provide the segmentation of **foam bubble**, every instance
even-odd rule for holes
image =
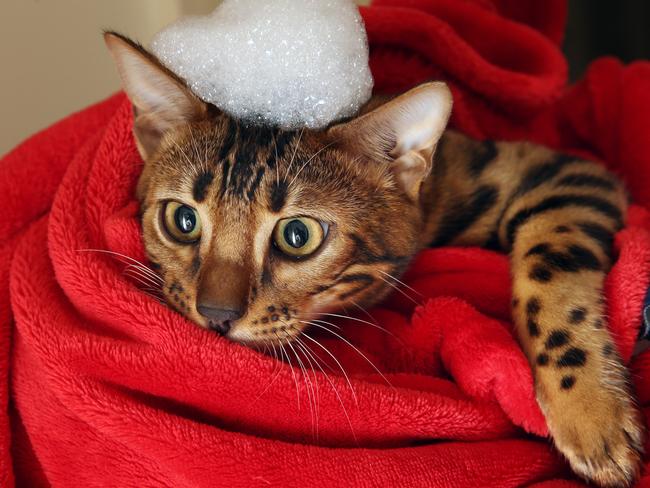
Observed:
[[[198,96],[237,117],[258,123],[292,129],[301,127],[321,128],[336,120],[354,115],[370,97],[373,83],[368,63],[368,42],[363,22],[355,4],[350,0],[225,0],[211,15],[186,17],[170,25],[156,35],[152,43],[152,50],[163,64],[184,79]]]

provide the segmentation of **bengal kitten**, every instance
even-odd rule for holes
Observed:
[[[144,241],[149,258],[164,280],[168,304],[193,322],[249,346],[292,341],[318,313],[337,311],[350,304],[370,307],[391,291],[382,275],[400,276],[418,251],[428,246],[461,245],[483,246],[510,252],[513,282],[513,315],[520,341],[534,372],[538,400],[555,443],[577,473],[602,486],[628,486],[638,477],[645,429],[628,385],[627,376],[605,323],[603,281],[612,261],[612,237],[624,224],[627,202],[624,186],[600,165],[527,143],[478,142],[445,128],[452,108],[452,95],[444,83],[427,83],[350,121],[319,131],[290,131],[245,125],[196,97],[185,84],[142,47],[116,33],[104,36],[134,107],[134,135],[145,165],[136,193],[141,203]]]

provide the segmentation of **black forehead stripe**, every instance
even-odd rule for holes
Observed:
[[[267,161],[267,166],[273,169],[276,167],[278,161],[282,160],[288,148],[290,147],[296,136],[296,132],[277,131],[270,146],[269,157]]]
[[[193,194],[194,200],[198,202],[202,202],[205,198],[207,193],[208,188],[214,180],[214,174],[210,171],[204,171],[199,174],[194,183],[193,188]]]
[[[257,169],[257,173],[251,184],[247,193],[248,200],[251,201],[255,198],[255,195],[261,183],[263,177],[265,173],[265,167],[261,167]]]
[[[266,150],[266,147],[260,147],[260,141],[264,139],[261,135],[269,130],[258,127],[241,127],[237,144],[229,185],[230,191],[236,196],[243,197],[245,188],[248,186],[254,175],[254,169],[256,165],[258,152],[261,150]]]
[[[276,131],[275,129],[264,127],[258,127],[255,136],[255,142],[258,147],[266,149],[272,144],[273,138]]]
[[[222,167],[222,173],[220,191],[220,195],[222,198],[225,194],[227,190],[228,186],[229,175],[230,169],[230,162],[226,160],[223,164]]]
[[[270,209],[276,213],[280,211],[285,206],[286,201],[288,186],[287,182],[282,179],[279,181],[275,181],[271,190],[270,201]]]
[[[226,132],[219,151],[217,158],[217,162],[224,161],[229,155],[231,151],[237,140],[239,130],[238,125],[236,121],[228,117],[226,124]]]

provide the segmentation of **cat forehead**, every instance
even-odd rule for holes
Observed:
[[[247,126],[229,118],[220,118],[210,123],[204,122],[183,126],[168,133],[159,150],[151,160],[153,183],[150,187],[154,195],[164,191],[166,196],[186,200],[190,195],[195,202],[201,203],[208,197],[245,204],[258,200],[276,212],[289,200],[308,206],[315,200],[326,197],[335,198],[344,181],[349,184],[356,175],[349,156],[337,149],[322,133],[307,130],[289,131],[264,127]]]

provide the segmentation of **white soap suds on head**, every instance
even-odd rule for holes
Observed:
[[[152,50],[162,63],[186,81],[195,94],[238,118],[252,122],[290,129],[305,127],[315,129],[324,127],[337,120],[354,115],[371,96],[373,82],[368,63],[368,43],[364,25],[356,5],[350,0],[224,0],[210,16],[182,18],[158,33],[152,42]]]

